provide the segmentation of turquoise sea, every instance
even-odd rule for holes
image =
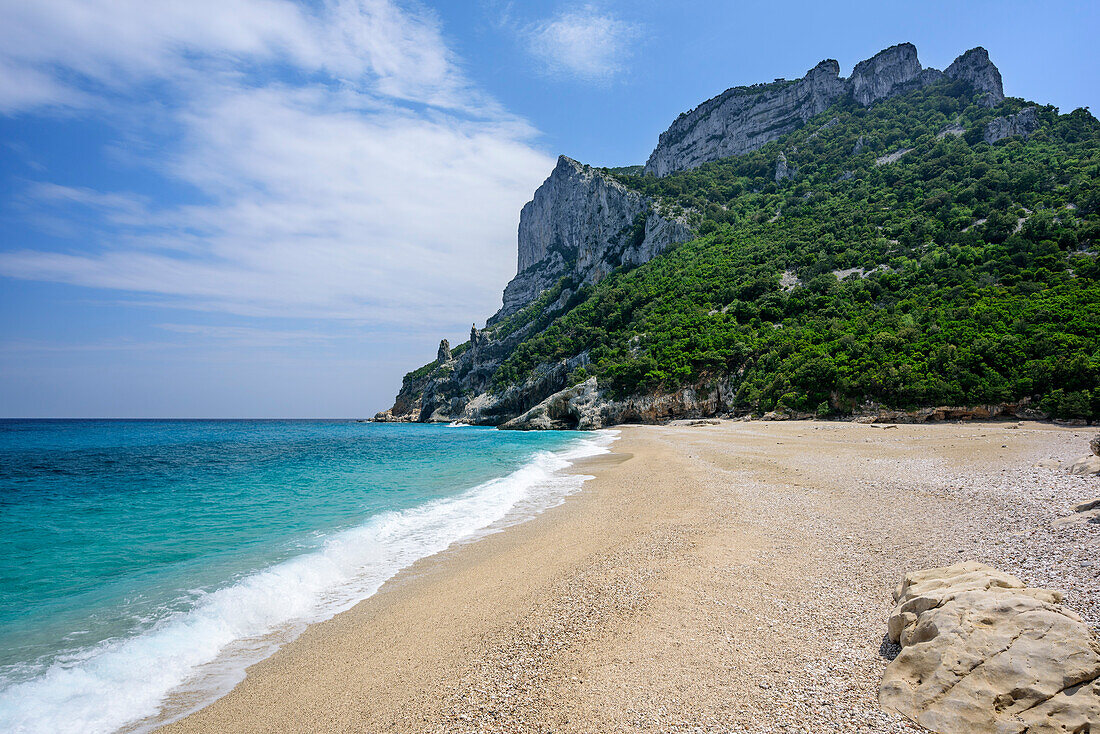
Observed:
[[[85,732],[140,731],[183,714],[228,689],[243,676],[243,670],[312,623],[334,615],[375,592],[389,578],[418,559],[528,517],[576,492],[583,479],[564,471],[576,458],[606,452],[610,433],[512,432],[465,426],[365,424],[352,421],[243,421],[0,420],[0,732]]]

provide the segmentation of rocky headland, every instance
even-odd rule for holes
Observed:
[[[535,364],[520,375],[501,371],[508,359],[578,305],[610,274],[643,265],[706,232],[703,213],[665,200],[651,188],[627,185],[616,170],[591,167],[564,155],[521,212],[518,234],[518,272],[504,290],[502,308],[487,320],[485,328],[471,327],[469,342],[440,350],[434,362],[406,375],[392,408],[375,415],[375,421],[460,422],[516,429],[572,428],[593,429],[625,422],[657,423],[673,419],[744,415],[750,411],[737,401],[744,366],[664,387],[627,390],[592,377],[589,347]],[[644,169],[648,177],[665,177],[715,161],[745,155],[787,135],[828,110],[864,109],[941,82],[954,85],[981,107],[996,107],[1005,102],[1001,76],[983,47],[971,48],[942,71],[921,66],[915,46],[902,42],[860,62],[845,79],[836,60],[823,60],[801,78],[730,89],[678,117],[661,136]],[[874,402],[842,404],[830,397],[826,412],[867,420],[914,422],[997,417],[1029,419],[1047,417],[1047,410],[1026,398],[989,405],[933,406],[901,411]],[[936,139],[964,137],[989,144],[1033,135],[1045,120],[1037,106],[1016,107],[971,131],[953,122],[942,129]],[[884,167],[913,156],[911,146],[894,151],[861,135],[850,148],[850,158],[866,157],[865,165]],[[777,152],[766,175],[778,185],[796,185],[801,176],[794,146]],[[767,418],[778,420],[815,417],[816,413],[778,406],[760,411]],[[833,271],[838,277],[893,272],[887,264]],[[804,291],[806,284],[788,270],[780,284],[784,292]],[[840,118],[835,116],[818,126],[805,142],[832,133]],[[854,179],[851,169],[835,177],[838,182]],[[1028,218],[1025,211],[1015,226],[1018,232]],[[867,157],[866,147],[877,146],[877,153]],[[784,212],[776,211],[769,223],[778,221]]]

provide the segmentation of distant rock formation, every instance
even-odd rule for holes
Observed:
[[[992,144],[1009,137],[1020,136],[1025,138],[1037,130],[1040,124],[1037,108],[1032,106],[1022,109],[1016,114],[1005,117],[999,117],[989,122],[985,128],[983,138],[986,143]]]
[[[518,273],[505,289],[502,308],[490,324],[517,311],[569,273],[577,283],[595,283],[621,265],[637,265],[648,261],[672,244],[685,241],[693,236],[691,229],[683,222],[667,219],[657,214],[650,198],[627,188],[600,170],[580,163],[563,155],[550,175],[521,211],[518,238]]]
[[[706,162],[753,151],[795,129],[833,104],[845,94],[845,83],[840,79],[838,62],[830,59],[821,62],[799,80],[732,88],[680,116],[660,137],[658,144],[646,164],[645,171],[661,177],[678,170],[694,168]]]
[[[1100,645],[1079,616],[1061,606],[1061,592],[1027,587],[1020,580],[983,564],[971,561],[907,574],[894,593],[896,605],[887,623],[889,638],[903,647],[900,653],[886,668],[878,695],[883,709],[899,712],[927,729],[944,734],[979,732],[1046,734],[1089,731],[1100,719]]]
[[[1004,97],[1001,74],[995,65],[990,61],[987,50],[980,46],[969,50],[960,56],[943,72],[947,78],[968,82],[978,92],[985,95],[981,100],[983,104],[992,107],[1003,101]]]
[[[681,170],[695,168],[707,162],[751,152],[797,128],[841,99],[849,97],[864,106],[931,84],[945,77],[968,82],[983,96],[983,103],[992,106],[1004,100],[1000,73],[990,60],[985,48],[977,47],[962,54],[944,72],[921,67],[914,44],[902,43],[886,49],[857,64],[848,80],[839,79],[839,64],[833,59],[822,61],[799,80],[732,88],[681,115],[661,136],[645,167],[645,171],[660,177]]]
[[[452,359],[452,355],[448,339],[441,339],[437,352],[436,362],[441,364],[449,361]]]
[[[912,43],[901,43],[883,50],[872,57],[857,64],[848,80],[848,89],[853,98],[861,105],[868,106],[876,102],[938,79],[941,73],[933,69],[923,70],[917,56],[917,49]],[[922,79],[924,71],[933,72]]]

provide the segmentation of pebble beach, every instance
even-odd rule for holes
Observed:
[[[877,705],[877,690],[884,668],[897,651],[885,635],[892,590],[907,571],[975,559],[1017,576],[1030,586],[1062,589],[1066,603],[1096,631],[1100,627],[1100,527],[1093,523],[1058,523],[1077,505],[1100,496],[1100,477],[1070,475],[1065,469],[1088,451],[1089,429],[1034,423],[999,422],[888,426],[833,422],[726,422],[620,427],[610,455],[584,460],[574,470],[592,477],[581,492],[528,522],[422,560],[386,584],[378,594],[306,633],[248,671],[246,680],[207,708],[160,729],[165,732],[353,731],[380,732],[904,732],[924,730]]]

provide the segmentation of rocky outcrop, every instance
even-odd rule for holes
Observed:
[[[905,155],[913,150],[912,148],[903,148],[875,159],[874,164],[877,168],[887,164],[895,162]]]
[[[812,117],[822,112],[845,95],[846,85],[839,77],[839,63],[834,60],[824,60],[812,69],[801,79],[793,81],[779,80],[774,83],[732,88],[680,116],[660,137],[658,144],[646,164],[645,171],[660,176],[679,170],[694,168],[706,162],[753,151],[799,127]]]
[[[907,574],[894,593],[896,605],[888,622],[889,639],[901,645],[901,653],[887,666],[878,694],[883,709],[896,711],[928,729],[943,734],[989,732],[1008,734],[1047,734],[1090,731],[1100,723],[1100,646],[1080,617],[1061,606],[1062,594],[1054,590],[1028,588],[1014,577],[980,563],[968,562]]]
[[[866,423],[885,422],[910,424],[931,422],[954,421],[987,420],[999,418],[1011,418],[1034,419],[1045,418],[1046,415],[1031,408],[1028,399],[1017,403],[1009,403],[974,406],[940,406],[907,411],[885,409],[871,405],[865,407],[859,412],[863,414],[856,418],[856,422]]]
[[[683,222],[666,219],[655,212],[653,200],[626,187],[602,171],[561,155],[554,170],[521,211],[518,238],[518,273],[505,289],[502,309],[489,323],[514,313],[532,301],[567,274],[578,284],[595,283],[620,265],[637,265],[648,261],[671,245],[692,238],[692,230]]]
[[[452,359],[452,355],[448,339],[442,339],[438,347],[436,361],[441,364],[449,361]]]
[[[660,177],[676,171],[695,168],[707,162],[750,152],[792,131],[840,100],[850,98],[865,106],[920,88],[946,77],[967,82],[980,94],[983,104],[995,105],[1004,99],[1000,73],[990,60],[984,48],[976,47],[959,56],[945,72],[921,67],[914,44],[903,43],[888,48],[857,64],[847,80],[839,78],[839,64],[834,60],[824,60],[796,81],[778,80],[774,83],[732,88],[683,114],[662,134],[645,167],[646,172]],[[852,155],[857,154],[863,145],[858,144]]]
[[[512,430],[571,430],[576,429],[587,430],[599,428],[604,425],[601,416],[601,397],[596,378],[592,377],[580,384],[566,389],[552,395],[522,415],[503,424],[500,428]]]
[[[982,95],[979,101],[983,104],[990,107],[995,106],[1004,100],[1002,77],[996,66],[990,61],[987,50],[980,46],[969,50],[957,58],[944,72],[944,76],[950,79],[964,81],[970,84],[976,92]]]
[[[506,429],[527,430],[547,427],[593,429],[625,423],[661,424],[674,419],[691,418],[709,418],[730,412],[735,398],[735,391],[729,379],[697,384],[666,392],[619,397],[615,397],[597,385],[595,378],[590,378],[583,384],[567,388],[543,401],[532,409],[501,426]]]
[[[1020,136],[1025,138],[1037,130],[1040,125],[1040,121],[1037,108],[1032,106],[1023,109],[1013,115],[996,118],[987,124],[982,139],[987,143],[992,144],[1010,137]]]
[[[797,174],[797,166],[788,163],[785,154],[781,152],[777,158],[774,180],[777,184],[784,180],[792,178]]]
[[[848,85],[851,96],[861,105],[866,106],[937,80],[941,73],[933,69],[923,70],[917,56],[917,50],[912,43],[902,43],[883,50],[872,57],[857,64],[848,80]]]

